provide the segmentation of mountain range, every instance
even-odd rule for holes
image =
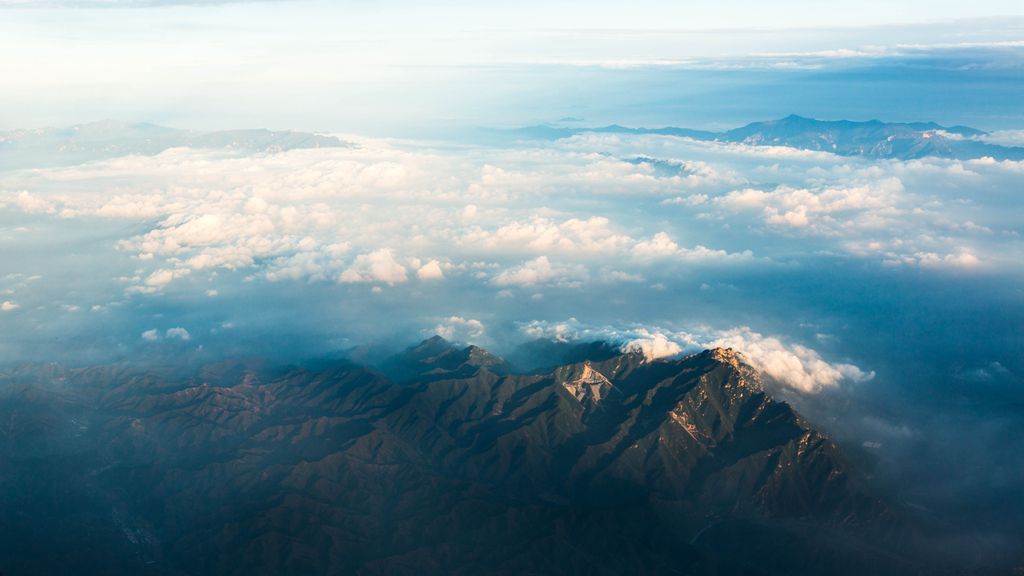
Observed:
[[[225,150],[249,153],[276,152],[297,149],[331,147],[348,147],[352,145],[333,136],[292,131],[274,131],[262,129],[211,131],[182,130],[148,123],[132,123],[110,120],[58,128],[26,129],[0,132],[0,169],[73,165],[85,162],[130,155],[156,155],[171,148],[184,147]]]
[[[925,554],[927,538],[912,514],[874,494],[864,472],[788,404],[771,397],[757,372],[734,350],[714,349],[680,359],[655,360],[602,343],[571,346],[538,341],[526,352],[553,360],[526,371],[476,346],[462,347],[436,336],[370,367],[340,360],[313,368],[274,366],[259,360],[229,361],[187,370],[106,366],[70,369],[57,365],[24,366],[0,371],[0,554],[0,571],[7,576],[26,574],[876,574],[943,573]]]
[[[751,123],[739,128],[718,132],[675,127],[637,128],[614,125],[595,127],[570,127],[558,125],[538,125],[492,133],[503,137],[550,140],[566,138],[585,133],[676,136],[701,141],[742,144],[760,146],[782,146],[806,150],[827,152],[842,156],[856,156],[880,159],[915,159],[927,157],[949,158],[962,160],[989,157],[999,160],[1024,160],[1024,147],[1002,145],[986,142],[987,132],[964,126],[943,126],[933,122],[895,123],[873,120],[860,122],[847,120],[826,121],[791,115],[781,119]]]
[[[895,123],[874,120],[861,122],[845,120],[827,121],[792,115],[780,119],[753,123],[739,128],[719,132],[676,127],[641,128],[616,125],[585,127],[558,125],[537,125],[507,130],[482,130],[485,141],[503,143],[518,140],[555,140],[587,133],[672,136],[710,142],[783,147],[878,159],[913,159],[932,157],[967,160],[988,157],[998,160],[1024,160],[1024,147],[995,144],[985,140],[989,133],[965,126],[943,126],[933,122]],[[257,129],[210,131],[183,130],[151,124],[104,120],[70,127],[0,131],[0,170],[62,166],[129,155],[155,155],[174,147],[186,147],[248,153],[263,153],[312,148],[346,148],[354,145],[334,136],[304,132]]]

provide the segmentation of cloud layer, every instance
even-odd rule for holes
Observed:
[[[323,347],[351,345],[365,339],[434,332],[461,340],[509,346],[537,331],[554,338],[607,337],[651,357],[672,356],[708,345],[741,349],[752,364],[793,391],[810,393],[872,378],[870,370],[832,359],[803,342],[837,344],[830,336],[784,328],[769,312],[755,318],[751,312],[782,307],[785,314],[833,305],[786,293],[787,280],[776,280],[780,293],[759,288],[760,278],[830,276],[834,267],[880,277],[889,274],[933,274],[962,277],[1021,273],[1021,223],[1010,216],[1017,199],[1006,192],[1021,173],[1020,163],[977,160],[870,161],[784,148],[698,142],[679,137],[583,134],[555,142],[450,149],[418,143],[345,136],[357,146],[257,154],[176,148],[154,156],[131,155],[72,166],[0,172],[0,213],[23,224],[4,233],[24,246],[45,245],[53,237],[80,237],[90,249],[62,265],[91,285],[62,292],[62,271],[42,261],[4,279],[1,310],[36,334],[56,329],[47,316],[59,313],[64,327],[87,326],[102,316],[124,318],[133,342],[210,344],[285,326],[321,339]],[[684,326],[676,329],[588,330],[561,325],[558,319],[586,310],[588,326]],[[167,305],[189,311],[191,322],[164,317]],[[134,321],[128,311],[141,309],[151,316]],[[541,323],[525,331],[516,327],[532,319]],[[246,299],[261,303],[256,317]]]

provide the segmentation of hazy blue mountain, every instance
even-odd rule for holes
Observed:
[[[1009,159],[1024,159],[1024,148],[986,143],[981,139],[987,132],[964,126],[945,127],[933,122],[919,123],[889,123],[876,120],[860,122],[845,120],[827,121],[791,115],[781,119],[752,123],[742,127],[722,132],[713,132],[672,127],[650,128],[632,128],[616,125],[589,128],[540,125],[507,131],[506,136],[534,139],[558,139],[584,133],[644,134],[680,136],[698,140],[768,146],[783,146],[807,150],[824,151],[843,156],[860,156],[878,158],[910,159],[928,157],[963,159],[990,157],[1000,160]]]
[[[346,147],[351,145],[333,136],[299,132],[252,129],[206,132],[176,129],[147,123],[129,123],[110,120],[60,128],[48,128],[0,132],[0,169],[67,165],[127,155],[154,155],[173,147],[186,147],[227,150],[250,153],[283,151],[295,149],[329,147]]]
[[[482,368],[500,375],[508,374],[512,369],[505,360],[475,345],[460,347],[436,335],[419,344],[386,359],[381,364],[381,369],[392,378],[398,380],[455,378],[474,374]]]

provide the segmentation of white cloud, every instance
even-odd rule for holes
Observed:
[[[182,270],[161,269],[155,271],[148,276],[144,283],[148,286],[156,288],[162,288],[171,283],[175,278],[179,278],[189,273],[189,269]]]
[[[155,329],[145,330],[141,335],[141,338],[146,341],[152,342],[158,340],[160,337],[159,331]]]
[[[642,354],[649,360],[669,357],[678,355],[683,352],[682,346],[670,340],[666,335],[659,333],[650,333],[649,335],[631,340],[622,345],[622,350],[627,351],[638,352]]]
[[[9,312],[18,309],[19,305],[14,302],[10,301],[3,301],[0,305],[0,311],[5,312]]]
[[[924,268],[971,270],[983,265],[982,260],[966,248],[956,252],[943,255],[932,252],[916,252],[912,254],[903,254],[889,253],[884,263],[891,266],[905,265],[918,266]]]
[[[286,256],[282,256],[272,259],[267,265],[266,277],[269,281],[300,280],[305,279],[312,282],[326,280],[335,276],[346,267],[346,257],[351,248],[350,243],[344,242],[321,245],[310,239],[309,243],[303,246],[303,242],[299,242],[302,251]]]
[[[581,339],[578,329],[579,323],[575,318],[570,318],[568,322],[551,323],[542,321],[533,321],[523,324],[520,328],[525,335],[532,339],[537,339],[546,338],[558,342],[563,343]]]
[[[460,238],[460,244],[468,250],[475,251],[483,250],[498,255],[532,253],[541,254],[547,257],[557,255],[587,262],[595,260],[606,260],[616,257],[633,257],[636,264],[650,265],[652,260],[662,258],[673,258],[679,262],[700,263],[722,262],[753,258],[749,250],[739,253],[731,253],[699,246],[692,248],[681,247],[664,231],[657,233],[649,239],[637,239],[615,230],[610,220],[604,217],[593,217],[585,220],[573,218],[558,222],[550,218],[535,217],[528,221],[517,221],[506,224],[495,230],[477,228]]]
[[[568,265],[554,264],[545,256],[541,256],[501,272],[493,278],[493,284],[500,287],[517,286],[553,285],[563,287],[579,287],[589,276],[585,268],[579,265]]]
[[[175,338],[183,341],[187,341],[191,339],[191,334],[185,328],[179,327],[175,327],[166,330],[165,335],[168,338]]]
[[[706,194],[692,194],[687,196],[678,196],[666,199],[661,202],[664,205],[681,205],[693,207],[706,204],[709,200],[709,196]]]
[[[338,277],[338,283],[352,283],[377,282],[392,285],[405,282],[407,278],[407,272],[405,267],[395,260],[393,253],[390,249],[383,248],[367,254],[359,255],[351,266]]]
[[[480,320],[464,318],[460,316],[451,316],[443,320],[433,328],[432,333],[449,340],[463,342],[477,342],[484,337],[486,331],[484,325]]]
[[[417,277],[421,280],[427,281],[432,280],[439,280],[444,278],[444,273],[438,260],[431,260],[425,264],[424,264],[417,269]]]
[[[637,242],[632,249],[633,256],[642,261],[659,259],[672,258],[681,261],[697,263],[705,263],[726,262],[740,260],[753,260],[753,254],[749,249],[739,253],[730,253],[724,250],[711,249],[701,245],[691,248],[682,248],[664,232],[659,232],[649,240]]]
[[[535,148],[463,148],[456,154],[422,150],[414,144],[355,138],[360,146],[349,149],[297,150],[277,154],[245,156],[179,148],[153,156],[129,156],[80,165],[0,174],[0,192],[7,208],[86,222],[93,218],[133,220],[136,233],[122,238],[117,247],[137,258],[139,270],[114,276],[129,279],[127,292],[157,296],[187,275],[197,277],[191,288],[205,290],[210,279],[220,271],[251,271],[246,277],[274,282],[362,282],[399,285],[413,274],[421,280],[468,280],[491,286],[578,286],[581,282],[632,283],[678,266],[741,265],[756,260],[767,265],[802,257],[777,239],[806,238],[804,253],[845,253],[886,264],[971,270],[995,263],[1012,266],[1019,258],[991,254],[1007,248],[1019,232],[998,214],[974,206],[1009,185],[1017,172],[1004,162],[927,160],[866,162],[822,153],[782,159],[779,154],[670,137],[590,134]],[[949,197],[964,192],[965,181],[973,192],[966,198]],[[481,260],[493,267],[486,270],[471,268]]]
[[[6,202],[18,207],[26,213],[47,213],[51,214],[56,212],[56,205],[51,201],[33,194],[27,191],[21,191],[15,194],[6,194],[2,197]]]
[[[505,252],[530,252],[546,254],[574,254],[583,253],[602,254],[617,253],[632,243],[632,239],[625,235],[612,230],[610,219],[603,217],[593,217],[586,219],[573,218],[557,223],[550,218],[536,217],[528,221],[510,222],[492,231],[477,229],[466,234],[460,241],[462,245],[475,249]]]
[[[633,248],[633,254],[639,258],[650,258],[667,257],[677,254],[680,250],[680,246],[674,241],[665,232],[658,232],[650,240],[638,242]]]
[[[997,130],[981,136],[977,139],[988,143],[1009,146],[1024,146],[1024,130]]]
[[[877,229],[896,224],[907,210],[901,206],[904,187],[899,178],[883,178],[858,186],[800,188],[783,185],[768,191],[750,188],[731,192],[715,200],[719,206],[734,211],[759,210],[764,222],[771,226],[798,231],[803,229],[818,235],[839,235],[850,230]]]
[[[874,378],[874,372],[866,372],[853,364],[827,362],[814,349],[798,344],[790,344],[777,337],[765,336],[745,326],[719,330],[702,327],[691,330],[672,330],[663,328],[642,326],[621,328],[608,326],[591,326],[572,318],[563,322],[532,321],[521,325],[521,331],[530,338],[549,338],[560,342],[602,340],[619,344],[623,351],[635,350],[642,353],[649,359],[663,358],[714,347],[731,348],[740,351],[749,364],[788,389],[805,394],[817,393],[824,389],[838,386],[842,381],[860,382]]]
[[[874,377],[874,372],[865,372],[855,365],[843,363],[829,363],[823,360],[815,350],[801,345],[787,345],[777,338],[765,336],[752,330],[748,327],[732,328],[719,334],[717,338],[707,344],[711,347],[733,348],[740,351],[751,365],[768,376],[794,390],[804,393],[816,393],[824,388],[837,386],[843,380],[858,382],[868,380]]]

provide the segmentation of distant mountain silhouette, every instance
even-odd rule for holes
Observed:
[[[843,156],[860,156],[874,158],[913,159],[928,157],[967,159],[990,157],[999,160],[1024,160],[1024,148],[993,144],[982,141],[987,132],[963,126],[944,127],[933,122],[921,123],[889,123],[876,120],[860,122],[846,120],[826,121],[791,115],[781,119],[752,123],[740,128],[721,132],[715,132],[672,127],[650,128],[632,128],[616,125],[589,128],[537,125],[503,132],[507,138],[559,139],[585,133],[643,134],[677,136],[699,140],[765,146],[781,146],[807,150],[828,152]]]
[[[148,123],[130,123],[111,120],[90,123],[61,128],[48,128],[0,132],[0,169],[12,168],[59,166],[130,155],[155,155],[171,148],[182,147],[229,150],[252,153],[285,151],[295,149],[330,147],[348,147],[352,145],[333,136],[291,131],[273,131],[262,129],[250,129],[207,132],[175,129]]]

